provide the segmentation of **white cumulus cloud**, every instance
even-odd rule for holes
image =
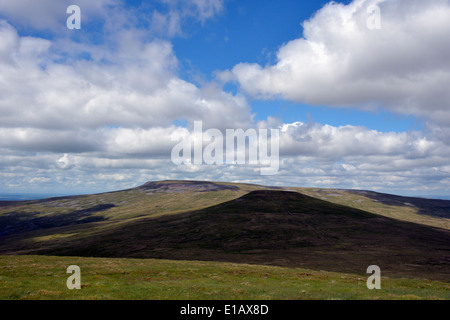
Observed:
[[[238,64],[231,70],[220,75],[224,81],[237,80],[244,90],[255,97],[264,98],[282,97],[293,101],[317,105],[338,106],[348,106],[365,109],[380,107],[392,112],[415,115],[448,126],[450,125],[450,47],[450,0],[355,0],[349,4],[330,2],[321,9],[309,20],[303,23],[303,37],[289,42],[281,47],[277,54],[278,62],[274,65],[265,66],[249,63]],[[371,16],[367,9],[375,4],[380,8],[381,18],[381,29],[371,29],[367,27],[367,21]]]

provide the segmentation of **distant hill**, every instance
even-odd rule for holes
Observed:
[[[409,198],[359,191],[270,187],[254,185],[191,181],[163,181],[147,183],[139,187],[122,191],[93,195],[20,202],[0,208],[0,254],[33,254],[105,257],[157,258],[184,260],[203,260],[303,267],[320,270],[362,273],[371,264],[379,265],[385,274],[444,280],[450,279],[450,232],[447,228],[450,201]]]
[[[4,194],[0,194],[0,201],[19,201],[36,200],[48,198],[53,197],[62,196],[64,195],[56,194],[58,195],[54,194],[42,193],[44,194],[36,193],[26,193],[12,194],[2,193]]]

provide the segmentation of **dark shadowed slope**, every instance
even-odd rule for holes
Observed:
[[[334,271],[364,273],[368,266],[374,264],[380,266],[385,275],[413,276],[448,281],[450,277],[450,231],[396,220],[324,201],[295,192],[266,190],[251,192],[237,199],[203,209],[172,215],[133,220],[85,237],[70,236],[42,242],[32,240],[33,233],[28,234],[26,239],[16,239],[15,243],[0,245],[0,253],[26,253],[56,255],[182,259],[240,262],[286,266],[297,266]],[[70,233],[70,227],[56,228],[53,233]],[[41,231],[40,236],[52,235]]]

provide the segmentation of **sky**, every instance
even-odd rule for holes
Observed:
[[[107,0],[0,0],[0,193],[80,194],[118,190],[138,186],[148,181],[172,179],[205,180],[325,188],[362,189],[404,195],[439,197],[450,195],[450,0],[355,0],[351,1],[249,0],[163,0],[141,1]],[[192,129],[195,121],[202,121],[203,129],[276,129],[280,130],[279,171],[272,175],[261,175],[259,167],[248,163],[239,165],[197,164],[176,165],[171,159],[171,152],[177,143],[172,136]],[[73,13],[66,10],[71,5],[78,5],[80,12],[80,29],[68,29],[67,24]]]

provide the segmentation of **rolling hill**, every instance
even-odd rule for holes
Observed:
[[[450,280],[450,238],[449,223],[450,201],[408,198],[362,191],[269,187],[254,185],[190,181],[163,181],[147,183],[137,188],[102,194],[0,204],[0,254],[28,254],[67,256],[130,258],[148,258],[232,262],[304,268],[341,272],[365,273],[367,266],[374,264],[379,265],[385,275],[422,278],[446,281]]]

